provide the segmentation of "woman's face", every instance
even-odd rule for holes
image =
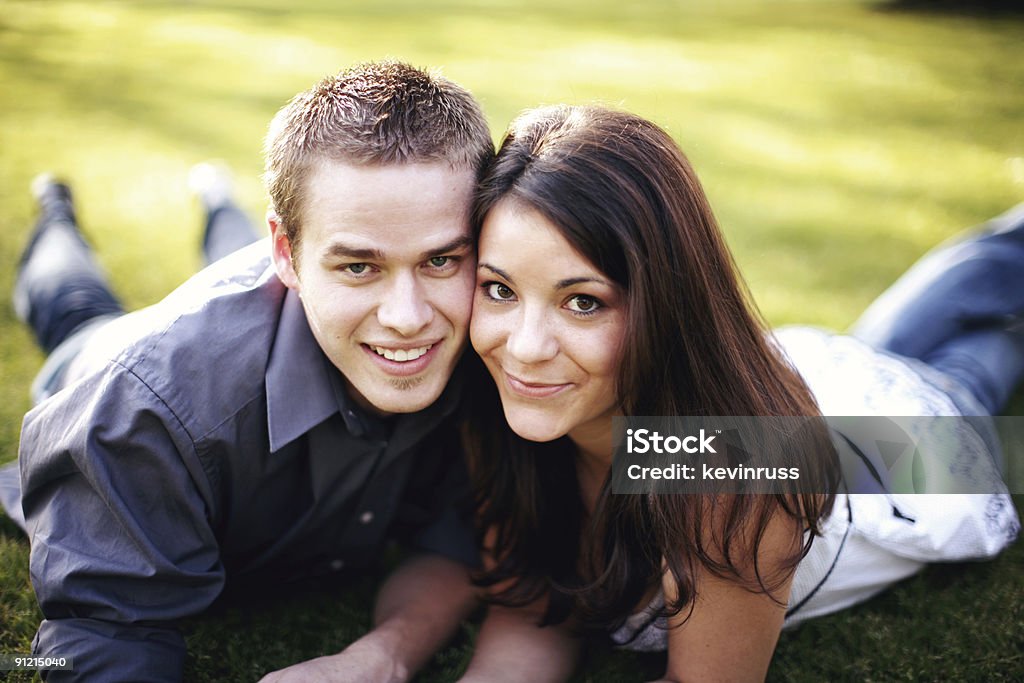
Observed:
[[[615,383],[626,319],[624,295],[619,287],[575,250],[552,223],[533,210],[506,200],[498,203],[486,217],[480,238],[477,285],[470,331],[472,345],[484,361],[498,387],[507,421],[517,434],[532,441],[549,441],[567,434],[581,438],[610,431],[610,417],[618,405]]]

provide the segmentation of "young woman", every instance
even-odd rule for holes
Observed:
[[[765,676],[781,627],[864,599],[934,559],[992,556],[1020,529],[1015,512],[997,480],[987,496],[848,495],[829,473],[835,447],[848,450],[854,442],[836,431],[815,433],[800,462],[819,485],[774,495],[611,495],[614,416],[986,415],[999,411],[1024,369],[1024,209],[1000,218],[987,233],[928,257],[878,302],[857,327],[858,340],[801,328],[771,336],[754,312],[700,185],[686,158],[666,133],[637,116],[601,108],[560,106],[529,111],[514,122],[480,189],[476,213],[480,232],[478,282],[470,339],[494,380],[476,390],[469,442],[487,564],[481,579],[493,601],[465,680],[561,680],[571,673],[578,633],[597,628],[627,647],[668,650],[667,680],[759,680]],[[958,438],[985,457],[974,465],[993,473],[998,448],[982,419]],[[504,415],[492,410],[499,396]]]

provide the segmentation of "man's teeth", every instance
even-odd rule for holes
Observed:
[[[384,357],[389,360],[403,362],[415,360],[424,355],[433,345],[411,349],[391,349],[377,346],[373,347],[376,353]]]

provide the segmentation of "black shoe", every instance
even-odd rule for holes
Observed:
[[[32,194],[39,206],[40,212],[40,223],[63,219],[77,225],[74,212],[73,198],[70,186],[50,173],[42,173],[34,178],[30,186]]]
[[[27,261],[40,237],[49,226],[60,225],[69,226],[77,232],[78,226],[74,210],[72,193],[70,187],[50,173],[42,173],[34,178],[29,188],[39,207],[39,215],[28,241],[19,260],[19,268]]]

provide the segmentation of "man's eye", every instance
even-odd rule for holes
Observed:
[[[451,261],[451,257],[445,256],[436,256],[429,259],[429,262],[431,266],[438,268],[444,267],[446,265]]]
[[[490,283],[487,287],[487,293],[490,298],[498,300],[508,300],[514,298],[514,292],[506,285],[499,283]]]
[[[351,273],[357,275],[363,274],[369,268],[368,264],[362,263],[356,263],[352,264],[349,264],[343,268]]]
[[[596,299],[592,297],[584,295],[576,295],[571,298],[568,303],[569,310],[580,313],[590,313],[598,310],[601,306],[600,302]]]

